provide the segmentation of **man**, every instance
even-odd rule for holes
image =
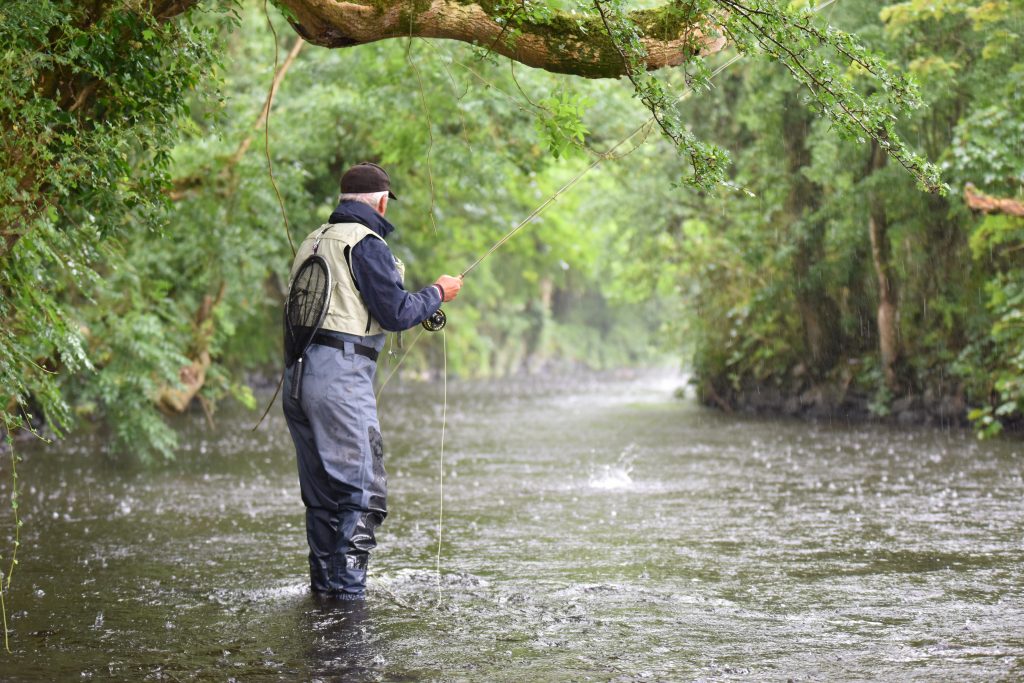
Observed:
[[[296,449],[301,493],[305,507],[312,591],[317,594],[345,600],[363,599],[369,553],[376,545],[374,533],[386,516],[386,473],[373,384],[377,356],[384,344],[385,332],[409,329],[432,315],[443,303],[454,299],[462,286],[462,279],[445,275],[419,292],[408,292],[403,287],[404,265],[394,257],[384,239],[395,229],[384,217],[389,199],[395,199],[388,174],[377,164],[361,163],[347,170],[340,180],[341,199],[326,224],[309,235],[299,248],[292,269],[292,278],[319,238],[318,254],[327,260],[334,284],[330,305],[322,328],[306,351],[300,399],[291,399],[291,372],[285,372],[284,413]]]

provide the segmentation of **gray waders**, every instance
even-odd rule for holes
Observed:
[[[301,493],[305,507],[312,591],[342,599],[361,599],[364,595],[369,554],[376,544],[374,531],[386,517],[386,475],[383,459],[383,445],[377,414],[373,383],[377,363],[369,358],[353,353],[347,341],[344,350],[313,343],[307,350],[300,398],[295,400],[290,397],[291,372],[285,372],[283,409],[296,450]]]

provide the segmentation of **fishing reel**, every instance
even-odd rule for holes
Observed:
[[[432,315],[421,322],[422,327],[426,330],[432,332],[440,331],[445,327],[447,320],[445,313],[439,307]]]

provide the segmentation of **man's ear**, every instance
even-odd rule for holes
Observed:
[[[386,211],[388,201],[388,197],[386,196],[381,197],[379,201],[377,209],[379,214],[384,215]]]

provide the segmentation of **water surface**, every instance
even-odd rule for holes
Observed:
[[[365,607],[346,610],[316,603],[308,594],[303,520],[290,441],[278,409],[256,434],[249,414],[220,415],[214,432],[199,415],[181,420],[184,448],[173,463],[147,468],[101,455],[100,437],[80,437],[49,448],[21,442],[22,545],[10,603],[12,655],[0,655],[0,679],[16,681],[52,680],[637,681],[718,680],[1013,680],[1024,678],[1024,484],[1020,441],[978,442],[967,432],[772,421],[723,415],[671,397],[682,378],[650,375],[450,383],[444,458],[442,544],[437,572],[442,398],[441,384],[388,385],[381,407],[390,481],[390,512],[371,563],[370,596]],[[5,556],[9,556],[9,510],[2,518]],[[3,499],[9,498],[9,464],[2,466]]]

